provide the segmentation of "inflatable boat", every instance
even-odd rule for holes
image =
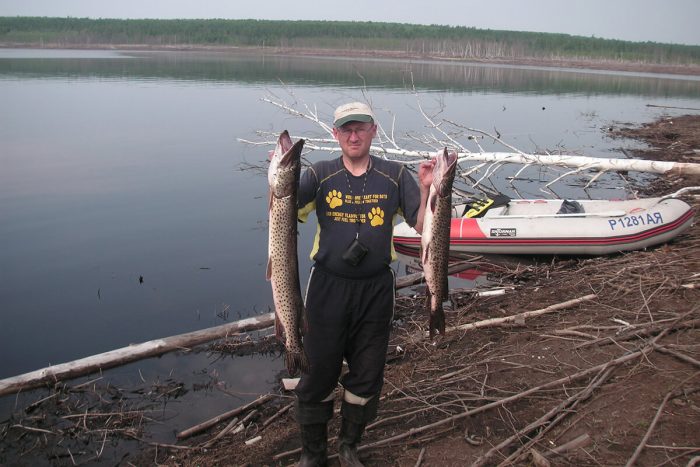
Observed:
[[[641,249],[667,242],[677,236],[691,225],[694,213],[692,208],[680,199],[667,197],[629,200],[553,200],[535,199],[511,200],[506,198],[500,203],[487,202],[454,204],[450,236],[450,251],[456,253],[460,252],[485,254],[540,254],[601,255]],[[394,227],[394,245],[397,252],[409,254],[420,248],[421,236],[403,221]]]

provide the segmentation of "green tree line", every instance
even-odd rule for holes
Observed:
[[[700,46],[646,42],[634,42],[561,34],[491,30],[457,26],[427,25],[375,22],[238,20],[210,19],[166,20],[150,19],[106,19],[27,17],[0,17],[0,42],[7,44],[32,45],[84,46],[97,45],[131,45],[176,46],[180,45],[282,47],[399,51],[412,54],[459,58],[506,58],[593,59],[671,64],[700,64]]]

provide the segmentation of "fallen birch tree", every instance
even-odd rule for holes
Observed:
[[[576,175],[584,175],[590,178],[583,188],[588,187],[606,173],[640,172],[657,174],[700,175],[700,164],[689,162],[677,162],[622,158],[600,158],[575,154],[553,153],[536,154],[523,151],[505,141],[496,129],[493,133],[466,126],[448,119],[437,119],[435,115],[429,115],[422,107],[419,96],[415,93],[419,110],[430,132],[418,135],[408,134],[403,139],[406,143],[399,142],[396,129],[396,118],[392,114],[390,127],[386,128],[378,122],[376,143],[369,149],[372,154],[406,164],[416,164],[433,156],[435,152],[447,146],[458,152],[458,174],[461,180],[475,189],[484,190],[483,185],[506,166],[521,166],[513,176],[507,177],[510,183],[521,178],[523,172],[530,167],[560,167],[563,171],[544,184],[544,189],[551,189],[552,185],[568,177]],[[331,126],[315,107],[301,101],[290,92],[294,105],[272,95],[261,99],[290,115],[312,123],[329,137],[316,138],[298,134],[295,138],[305,138],[305,150],[339,153],[340,149],[333,137]],[[260,141],[237,139],[242,143],[272,147],[276,144],[276,135],[259,130]],[[496,145],[506,148],[506,152],[486,151],[479,140],[491,141]],[[467,148],[467,143],[477,148],[476,152]],[[413,149],[417,144],[428,149]]]
[[[658,174],[695,175],[700,174],[700,164],[638,159],[616,158],[600,158],[571,154],[531,154],[519,152],[458,152],[458,163],[475,162],[506,163],[528,165],[558,166],[579,169],[575,171],[592,170],[597,172],[618,171],[634,171]],[[371,153],[382,156],[386,158],[393,157],[413,158],[415,160],[404,163],[419,163],[435,155],[435,151],[398,149],[374,145],[369,148]],[[305,149],[336,153],[340,152],[340,146],[324,146],[316,144],[314,138],[307,138]],[[274,141],[270,140],[261,143],[265,145],[274,145]],[[250,143],[254,142],[240,139],[241,142]],[[304,136],[294,136],[295,140]],[[552,180],[549,185],[558,180]]]

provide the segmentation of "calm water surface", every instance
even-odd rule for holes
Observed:
[[[0,379],[135,343],[213,326],[271,310],[271,290],[264,278],[267,243],[266,205],[267,181],[260,171],[243,168],[264,165],[267,148],[243,145],[236,138],[256,139],[256,130],[321,136],[317,126],[290,117],[260,99],[270,94],[316,105],[322,118],[329,119],[336,104],[363,98],[363,85],[386,128],[395,114],[397,133],[427,133],[412,86],[426,110],[436,112],[444,105],[441,117],[489,131],[498,130],[506,140],[526,151],[567,148],[590,156],[621,157],[616,148],[630,143],[607,139],[603,128],[620,123],[639,123],[683,111],[650,107],[646,104],[700,108],[700,80],[688,77],[455,64],[190,53],[124,53],[116,51],[0,50]],[[239,398],[209,389],[204,401],[191,394],[182,398],[169,426],[156,429],[162,439],[171,440],[173,433],[249,399],[275,385],[284,362],[274,356],[217,360],[204,354],[150,359],[107,372],[108,376],[123,383],[173,378],[193,388],[196,383],[220,383]],[[609,177],[585,194],[563,182],[555,188],[566,196],[621,197],[628,195],[618,177]],[[300,244],[302,278],[305,282],[314,225],[303,226]],[[523,197],[543,197],[538,183],[525,181],[516,186]],[[0,398],[0,414],[10,413],[16,398]],[[307,156],[311,161],[332,156],[316,152]],[[531,169],[534,179],[548,176]],[[30,393],[24,396],[28,402],[40,396]],[[498,188],[514,194],[506,184]]]

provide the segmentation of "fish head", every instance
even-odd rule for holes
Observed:
[[[439,152],[436,158],[436,163],[433,170],[433,185],[439,197],[451,196],[452,187],[454,179],[456,173],[457,153],[453,151],[448,152],[448,148],[444,148],[443,152]]]
[[[268,169],[268,180],[272,195],[278,198],[288,196],[292,191],[296,190],[296,184],[298,183],[301,166],[301,154],[305,140],[301,139],[294,143],[286,130],[280,134],[275,148],[270,157],[270,165]]]
[[[287,130],[284,130],[279,137],[275,149],[269,153],[270,163],[268,170],[268,181],[271,188],[275,183],[279,166],[285,153],[291,148],[293,144],[290,136]]]

